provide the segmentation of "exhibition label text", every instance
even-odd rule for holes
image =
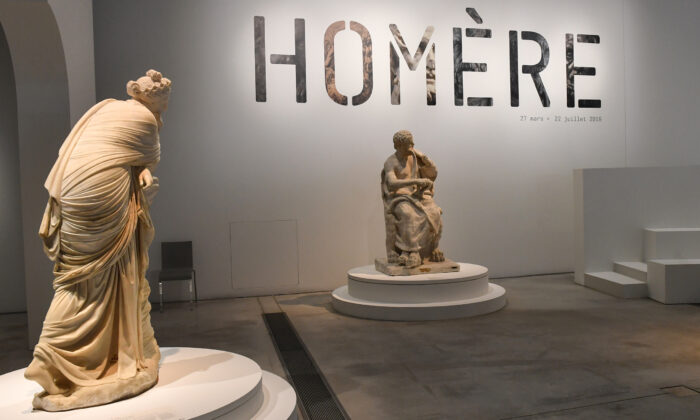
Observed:
[[[519,31],[510,30],[508,43],[510,86],[510,107],[519,107],[521,75],[529,75],[543,107],[550,107],[551,103],[546,87],[540,75],[548,67],[550,55],[549,43],[545,37],[535,31]],[[425,54],[426,84],[426,105],[435,105],[437,100],[436,89],[435,43],[430,44],[435,27],[427,26],[415,53],[411,54],[397,26],[390,23],[389,29],[401,55],[391,42],[389,59],[391,104],[396,105],[401,103],[400,88],[400,57],[404,59],[410,71],[415,71]],[[566,52],[566,103],[568,108],[601,108],[601,99],[576,99],[575,82],[577,76],[596,76],[596,67],[577,66],[574,59],[574,47],[575,43],[600,44],[600,36],[593,34],[579,34],[567,33],[564,40]],[[492,38],[492,30],[479,27],[463,29],[455,26],[452,30],[453,61],[454,105],[464,106],[464,72],[488,72],[487,62],[462,62],[462,38]],[[295,66],[296,78],[296,102],[305,103],[307,99],[306,78],[306,44],[305,19],[296,18],[295,23],[295,54],[269,54],[270,64],[285,64]],[[336,21],[328,26],[324,35],[324,51],[325,85],[328,96],[339,105],[348,105],[348,98],[336,88],[335,75],[335,35],[346,28],[344,21]],[[363,86],[361,92],[351,98],[352,105],[362,105],[371,97],[373,89],[373,72],[372,39],[369,30],[360,23],[351,20],[349,29],[360,36],[362,43],[362,57]],[[254,22],[255,87],[257,102],[267,102],[267,81],[266,77],[267,57],[265,46],[265,17],[255,15]],[[533,41],[539,46],[541,55],[538,63],[518,65],[518,49],[520,41]],[[492,97],[466,97],[467,106],[491,107],[494,102]],[[484,23],[481,17],[474,8],[466,8],[467,13],[478,26]]]

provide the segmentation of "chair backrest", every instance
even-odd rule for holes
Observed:
[[[176,268],[193,268],[192,245],[192,241],[188,241],[184,242],[161,242],[161,255],[162,267],[163,269]]]

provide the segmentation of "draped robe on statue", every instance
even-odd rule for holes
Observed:
[[[34,358],[25,375],[43,386],[46,392],[35,396],[34,407],[54,411],[102,404],[138,394],[154,385],[157,379],[160,354],[150,321],[149,286],[145,278],[148,262],[148,249],[154,233],[149,213],[151,191],[145,191],[139,184],[138,175],[143,168],[153,168],[159,161],[160,151],[157,121],[151,111],[136,100],[121,101],[108,99],[91,108],[75,126],[60,149],[59,156],[45,184],[50,196],[40,229],[46,253],[55,264],[53,285],[55,294],[45,319],[40,339],[34,350]]]
[[[429,259],[439,243],[442,232],[442,211],[433,199],[434,187],[425,190],[414,186],[407,186],[392,190],[389,185],[385,169],[381,174],[382,195],[386,228],[386,240],[387,256],[392,252],[399,254],[406,252],[418,252],[422,260]],[[427,178],[434,181],[438,175],[435,166],[421,165],[414,156],[409,156],[403,173],[396,173],[398,179],[406,179]],[[401,167],[395,154],[387,159],[385,166]]]

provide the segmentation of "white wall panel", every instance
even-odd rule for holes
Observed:
[[[601,169],[587,169],[576,171],[576,194],[578,203],[575,234],[577,245],[575,272],[577,282],[583,284],[585,272],[612,271],[614,261],[644,261],[644,228],[700,228],[700,180],[700,166],[680,167],[607,168]]]
[[[700,163],[700,85],[697,81],[697,69],[700,65],[700,51],[696,43],[700,36],[700,2],[693,0],[677,0],[660,2],[652,0],[626,0],[625,5],[625,50],[628,166],[659,166],[694,165]]]
[[[444,211],[443,247],[448,258],[488,265],[493,276],[569,271],[573,265],[572,217],[573,211],[572,168],[625,165],[622,3],[557,1],[469,3],[483,16],[484,25],[477,25],[465,12],[464,2],[350,2],[210,1],[94,2],[97,96],[125,98],[124,84],[153,66],[173,80],[171,103],[162,132],[161,190],[152,211],[157,230],[152,265],[159,266],[158,241],[188,239],[195,241],[200,295],[204,298],[240,295],[248,291],[231,287],[228,227],[233,221],[298,220],[299,290],[327,290],[344,283],[347,268],[367,264],[383,254],[384,230],[378,176],[385,159],[393,152],[391,134],[403,128],[414,132],[417,147],[435,160],[440,171],[436,186],[436,200]],[[327,95],[324,83],[324,31],[336,20],[361,22],[372,35],[374,90],[368,102],[358,106],[336,104]],[[510,106],[508,31],[537,31],[549,41],[550,62],[542,77],[552,103],[543,109],[529,75],[520,75],[520,107]],[[401,105],[391,105],[389,89],[389,49],[392,23],[397,25],[413,53],[427,25],[435,26],[437,106],[426,106],[424,62],[412,73],[401,58]],[[493,107],[454,106],[452,28],[481,27],[493,30],[492,39],[463,38],[464,61],[487,62],[487,73],[464,73],[465,96],[492,96]],[[576,77],[577,98],[599,98],[603,105],[598,110],[566,107],[565,33],[600,35],[601,44],[575,44],[575,64],[596,67],[596,77]],[[336,36],[337,88],[350,97],[360,91],[362,82],[360,37],[348,30]],[[305,19],[307,82],[307,103],[296,103],[294,66],[270,64],[269,55],[294,53],[294,18]],[[266,26],[267,102],[255,102],[254,16],[264,16]],[[533,41],[520,41],[520,65],[538,62],[539,50]],[[566,118],[600,116],[601,122],[563,122]]]

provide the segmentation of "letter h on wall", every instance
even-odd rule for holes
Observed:
[[[301,103],[306,103],[306,67],[305,44],[305,23],[304,19],[295,19],[295,53],[290,55],[280,54],[270,54],[270,64],[286,64],[295,66],[296,74],[296,102]],[[266,102],[266,60],[265,45],[265,18],[260,16],[254,16],[255,68],[256,102]]]

